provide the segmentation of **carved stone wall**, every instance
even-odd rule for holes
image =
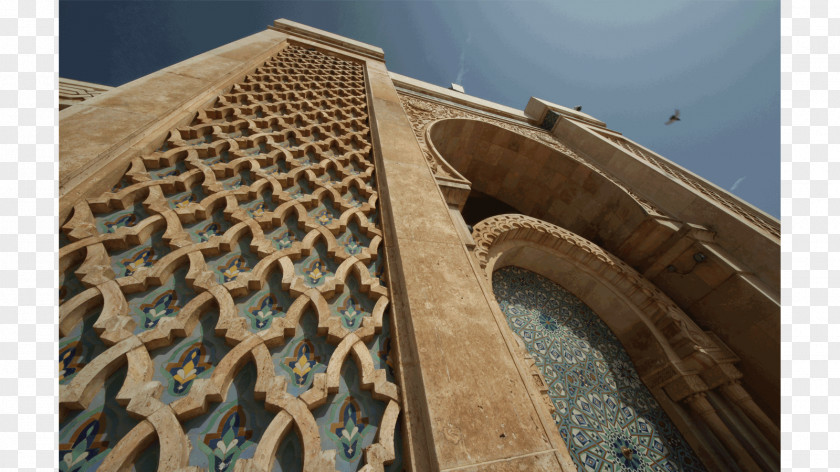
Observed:
[[[652,387],[662,386],[676,379],[681,373],[692,374],[701,366],[707,366],[709,362],[729,365],[737,360],[727,348],[704,332],[663,293],[630,266],[590,241],[555,225],[524,215],[509,214],[496,216],[483,220],[474,227],[472,235],[476,245],[473,251],[481,266],[487,270],[488,280],[495,269],[500,247],[506,242],[527,242],[562,255],[574,265],[598,275],[600,283],[613,288],[615,295],[631,301],[647,322],[646,326],[659,334],[650,338],[662,340],[664,352],[658,354],[654,363],[649,366],[637,365],[646,381]],[[736,371],[727,369],[737,379],[740,375]],[[677,358],[667,356],[668,351],[675,353]],[[718,384],[724,380],[710,379],[713,383]],[[694,356],[698,356],[697,361],[688,361]],[[689,362],[684,364],[677,362],[681,359]]]
[[[363,65],[293,44],[218,97],[214,106],[198,112],[191,125],[173,129],[156,152],[136,157],[111,191],[76,204],[60,235],[60,470],[136,468],[238,470],[366,470],[399,469],[402,448],[397,420],[401,409],[390,337],[391,322],[369,128]]]
[[[471,189],[491,195],[523,213],[545,220],[581,235],[613,254],[640,273],[678,305],[698,325],[720,337],[740,356],[745,385],[771,417],[777,417],[778,405],[778,239],[778,222],[678,166],[603,128],[561,116],[551,133],[523,119],[516,119],[500,110],[495,115],[491,106],[455,96],[427,97],[416,87],[399,95],[416,137],[448,203],[465,201]],[[610,142],[605,135],[621,142],[625,148]]]

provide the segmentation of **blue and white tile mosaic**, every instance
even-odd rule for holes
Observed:
[[[141,202],[136,202],[129,208],[95,216],[97,230],[102,234],[115,233],[119,228],[126,227],[133,227],[149,216]]]
[[[376,302],[369,297],[362,291],[361,286],[355,274],[347,276],[345,288],[342,293],[335,297],[329,300],[331,314],[338,317],[341,321],[342,326],[350,331],[354,331],[360,327],[365,316],[370,316],[373,311]]]
[[[178,313],[194,295],[194,291],[187,285],[185,279],[188,267],[181,267],[174,272],[172,276],[163,286],[153,287],[143,292],[126,295],[130,314],[136,322],[134,333],[138,334],[156,327],[159,321],[164,318],[175,317]]]
[[[232,245],[230,252],[224,252],[217,256],[205,258],[207,265],[212,271],[216,273],[218,282],[221,284],[236,280],[240,276],[250,271],[255,267],[259,260],[258,256],[250,250],[250,245],[253,238],[247,237],[243,237],[234,245]]]
[[[517,267],[504,267],[493,274],[493,291],[510,327],[524,342],[549,387],[549,396],[556,409],[554,419],[574,461],[580,471],[699,471],[704,469],[699,460],[641,380],[623,346],[602,320],[579,299],[547,278]]]
[[[94,324],[101,312],[101,306],[86,313],[70,332],[59,341],[59,358],[58,371],[59,383],[62,385],[70,383],[75,375],[98,355],[106,350],[106,346],[101,341],[94,328]]]
[[[191,224],[185,224],[184,228],[194,242],[199,243],[208,241],[211,237],[223,235],[233,224],[224,217],[224,207],[220,207],[213,212],[208,220],[200,220]]]
[[[62,423],[59,433],[58,468],[61,472],[79,472],[96,470],[108,454],[117,444],[138,422],[129,416],[123,407],[118,405],[115,398],[125,379],[126,370],[124,366],[105,380],[104,386],[92,400],[87,409],[74,411],[68,414]],[[135,470],[152,470],[157,464],[157,440],[154,445],[146,449],[135,465]]]
[[[155,366],[153,380],[160,382],[165,388],[160,399],[166,404],[187,396],[195,380],[200,379],[209,379],[215,367],[230,350],[221,337],[215,336],[214,327],[218,319],[218,312],[212,311],[203,314],[199,322],[189,337],[179,338],[177,342],[165,347],[154,350],[150,353]]]

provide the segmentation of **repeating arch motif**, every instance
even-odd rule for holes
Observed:
[[[60,396],[62,439],[61,470],[130,469],[149,447],[158,449],[158,470],[175,470],[195,466],[217,470],[277,470],[301,466],[306,470],[379,470],[400,465],[401,445],[395,442],[401,395],[389,367],[389,297],[383,264],[363,65],[292,43],[198,113],[190,125],[173,129],[158,150],[133,158],[126,172],[110,191],[78,203],[61,229]],[[322,408],[352,410],[350,417],[369,421],[356,434],[351,453],[322,439],[331,426],[314,413]],[[135,425],[102,435],[110,423],[101,411],[119,411],[138,420]],[[114,372],[125,372],[124,381],[116,382]]]

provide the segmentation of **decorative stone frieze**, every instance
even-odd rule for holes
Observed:
[[[720,205],[724,207],[775,237],[778,241],[780,237],[780,229],[779,222],[772,218],[745,205],[730,194],[719,189],[705,181],[685,171],[678,166],[658,156],[644,148],[621,136],[591,127],[590,129],[612,143],[683,183]]]

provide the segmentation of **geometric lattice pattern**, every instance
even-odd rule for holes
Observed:
[[[162,146],[153,153],[136,157],[111,191],[78,204],[62,229],[60,260],[60,467],[62,471],[92,470],[97,467],[149,470],[165,463],[167,470],[190,466],[218,472],[248,465],[257,470],[352,470],[386,463],[388,471],[401,469],[398,424],[400,401],[391,359],[388,303],[362,65],[300,46],[289,46],[197,114],[191,124],[172,129]]]
[[[629,357],[620,342],[601,319],[577,297],[542,276],[517,267],[505,267],[493,273],[493,288],[495,296],[512,330],[522,339],[549,387],[548,395],[555,408],[554,419],[576,465],[580,471],[693,471],[705,470],[682,436],[641,381]]]

